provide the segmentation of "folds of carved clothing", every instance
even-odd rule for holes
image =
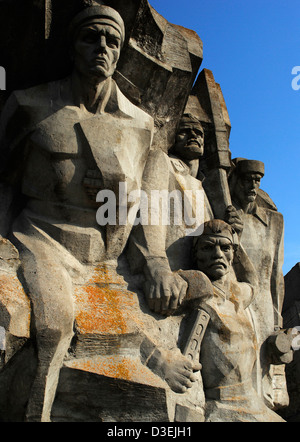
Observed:
[[[15,221],[11,239],[19,251],[21,264],[21,280],[31,302],[32,316],[29,344],[34,337],[37,345],[37,364],[29,399],[26,420],[31,421],[67,420],[71,405],[69,397],[76,402],[78,397],[74,382],[85,383],[84,378],[88,376],[98,389],[98,403],[107,401],[106,397],[118,395],[119,385],[124,384],[128,391],[124,396],[125,405],[129,410],[133,392],[147,396],[150,403],[154,405],[157,395],[161,395],[160,415],[154,406],[148,406],[143,415],[158,422],[163,412],[167,419],[168,407],[166,391],[170,389],[167,383],[143,364],[140,352],[141,344],[145,336],[149,336],[154,343],[165,342],[166,346],[175,347],[178,335],[181,318],[166,318],[158,323],[155,316],[149,314],[141,287],[140,275],[131,278],[124,255],[117,261],[106,262],[99,260],[95,263],[95,253],[104,249],[101,232],[96,233],[92,227],[83,229],[85,234],[80,235],[80,228],[73,225],[57,226],[27,210]],[[110,408],[109,400],[105,412],[113,419],[119,420],[122,413]],[[89,397],[86,403],[81,406],[90,410]],[[82,256],[88,261],[89,253],[93,262],[82,262]],[[140,411],[134,408],[133,412],[138,420]],[[63,246],[63,239],[67,237],[68,249]],[[94,253],[84,241],[88,241],[94,248]],[[99,414],[99,420],[108,418]],[[79,247],[75,256],[74,247]]]
[[[205,422],[285,422],[282,418],[267,407],[252,387],[252,381],[246,381],[242,383],[208,390],[206,390]]]

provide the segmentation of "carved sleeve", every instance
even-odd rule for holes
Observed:
[[[169,170],[166,155],[160,150],[152,150],[149,155],[143,177],[142,190],[146,193],[148,202],[148,222],[138,225],[133,231],[130,238],[128,251],[132,270],[135,273],[140,272],[148,261],[155,259],[159,259],[162,263],[168,264],[168,259],[166,253],[166,226],[162,225],[161,217],[163,213],[159,213],[158,222],[153,225],[151,206],[151,196],[153,191],[158,192],[169,189]]]

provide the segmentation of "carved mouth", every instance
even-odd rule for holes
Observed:
[[[201,147],[200,142],[199,144],[198,140],[194,139],[190,140],[189,140],[186,145],[189,146],[198,145],[196,146]]]
[[[226,264],[223,262],[215,262],[209,266],[211,267],[209,268],[216,268],[221,267],[225,269],[226,269]]]
[[[98,57],[93,60],[98,64],[107,64],[107,59],[104,57]]]

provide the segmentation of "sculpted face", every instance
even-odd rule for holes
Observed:
[[[75,69],[85,76],[103,78],[103,77],[107,78],[113,75],[120,55],[121,47],[121,35],[115,27],[95,21],[83,25],[78,32],[73,45],[73,53]]]
[[[207,275],[212,280],[217,280],[228,274],[232,265],[234,256],[234,249],[231,241],[227,238],[221,236],[207,235],[203,235],[203,237],[199,239],[196,254],[198,269]]]
[[[174,151],[180,158],[189,160],[198,159],[202,157],[204,153],[204,133],[203,129],[201,125],[194,122],[183,122],[180,126],[178,131],[176,135],[176,139],[174,149]]]
[[[238,177],[234,192],[235,194],[235,198],[243,204],[249,204],[255,201],[259,190],[262,177],[259,173],[246,173]]]

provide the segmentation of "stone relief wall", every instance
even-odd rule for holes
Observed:
[[[0,92],[0,203],[2,214],[0,228],[0,421],[53,422],[79,421],[130,422],[282,422],[288,418],[289,397],[285,370],[295,364],[292,329],[296,324],[281,318],[284,302],[283,253],[283,218],[272,200],[260,187],[265,172],[264,164],[255,159],[231,158],[229,143],[231,124],[222,92],[210,69],[200,70],[203,56],[201,39],[194,31],[172,24],[156,12],[146,0],[120,1],[49,0],[7,1],[0,2],[0,54],[8,72],[7,92]],[[166,207],[158,195],[174,195]],[[158,200],[156,223],[152,222],[154,205]],[[19,57],[11,57],[17,46]]]

